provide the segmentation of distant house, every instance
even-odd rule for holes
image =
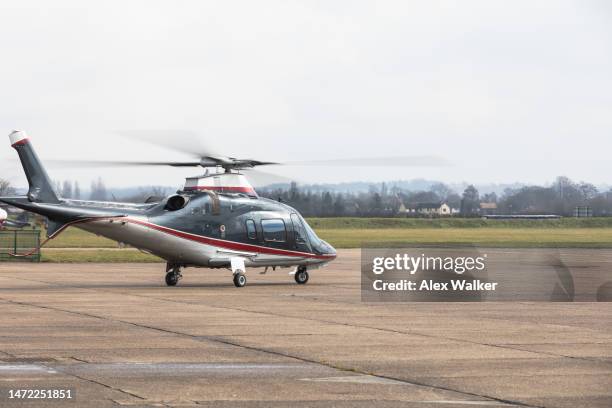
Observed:
[[[493,215],[497,213],[497,203],[493,202],[481,202],[479,206],[480,208],[480,213],[483,215]]]
[[[588,206],[576,206],[574,210],[574,217],[579,218],[588,217],[592,217],[593,211],[592,213],[592,208]]]
[[[447,203],[443,202],[426,202],[422,203],[417,203],[407,206],[400,206],[400,212],[404,207],[406,215],[413,216],[449,216],[455,213]]]

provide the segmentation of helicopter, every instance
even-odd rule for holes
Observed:
[[[4,209],[0,208],[0,230],[1,230],[8,227],[9,228],[23,228],[27,226],[30,226],[30,223],[17,220],[10,220],[9,221],[7,212]]]
[[[167,197],[143,203],[126,203],[78,200],[63,198],[56,193],[49,177],[34,149],[30,138],[24,131],[16,130],[9,134],[10,144],[17,152],[29,185],[27,196],[0,197],[0,202],[47,217],[47,238],[52,239],[71,226],[99,235],[157,256],[166,261],[165,278],[166,285],[175,286],[182,277],[182,270],[187,267],[224,268],[231,271],[234,285],[240,289],[247,284],[246,267],[264,267],[263,274],[278,267],[291,268],[296,283],[302,285],[309,281],[309,271],[323,267],[335,259],[338,253],[330,244],[319,238],[299,212],[287,204],[259,196],[241,170],[252,170],[255,166],[273,165],[278,163],[228,157],[217,155],[201,155],[197,161],[185,162],[103,162],[118,165],[167,165],[177,167],[204,167],[206,174],[187,178],[182,189]],[[401,158],[358,160],[363,165],[391,165],[407,161]]]

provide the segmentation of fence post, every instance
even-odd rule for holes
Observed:
[[[38,248],[37,255],[37,262],[39,262],[41,261],[41,257],[40,238],[40,231],[37,231],[36,236],[36,248]]]
[[[17,230],[14,230],[14,249],[13,253],[16,254],[17,254]]]

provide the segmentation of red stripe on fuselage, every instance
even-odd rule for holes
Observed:
[[[106,219],[118,219],[124,222],[129,222],[143,226],[184,239],[219,247],[240,251],[253,252],[275,255],[280,255],[311,258],[324,260],[327,259],[331,260],[335,259],[336,255],[319,255],[297,251],[285,250],[235,242],[202,236],[181,231],[132,218],[124,217],[109,217]],[[91,222],[104,220],[104,218],[93,219],[89,219],[81,220],[68,224],[71,225],[82,222]]]
[[[318,255],[310,253],[306,253],[297,251],[285,250],[259,246],[212,238],[184,232],[144,221],[128,218],[123,218],[123,220],[141,225],[172,235],[182,238],[214,246],[222,247],[228,249],[242,251],[264,253],[274,255],[281,255],[297,257],[305,257],[319,259],[334,259],[336,255]]]

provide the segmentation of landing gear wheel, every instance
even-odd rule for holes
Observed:
[[[174,272],[171,271],[166,274],[165,279],[167,286],[176,286],[180,278],[180,276],[178,273]]]
[[[305,284],[308,282],[309,276],[308,272],[305,268],[301,268],[296,271],[296,272],[294,276],[295,280],[298,284]]]
[[[239,272],[234,274],[233,281],[235,286],[241,288],[239,287],[243,287],[246,285],[247,281],[246,277],[243,272]]]

